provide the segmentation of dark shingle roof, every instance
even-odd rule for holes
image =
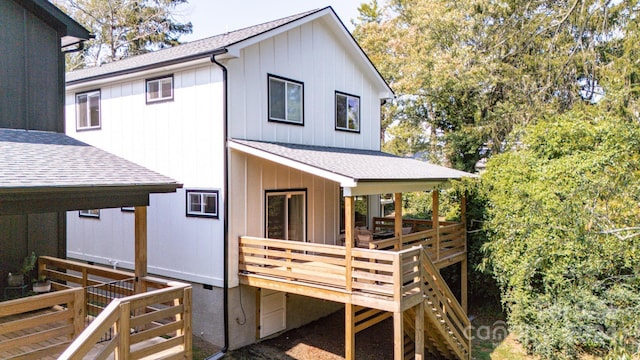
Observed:
[[[476,177],[472,174],[410,158],[400,157],[379,151],[293,144],[233,139],[229,141],[236,143],[306,165],[359,181],[445,181],[449,179],[459,179],[463,177]]]
[[[40,188],[82,188],[147,186],[167,190],[158,192],[174,191],[178,187],[182,187],[176,181],[124,159],[79,141],[60,133],[9,129],[0,129],[0,193],[31,191]]]
[[[144,54],[97,66],[67,73],[66,80],[68,85],[110,75],[138,70],[147,66],[178,62],[210,56],[214,51],[248,39],[292,22],[322,10],[316,9],[269,22],[237,30],[207,38]]]

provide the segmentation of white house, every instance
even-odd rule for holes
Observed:
[[[366,302],[316,290],[325,285],[300,285],[294,277],[285,277],[296,286],[256,283],[260,278],[248,263],[251,238],[289,240],[285,243],[319,247],[287,250],[288,254],[299,253],[307,261],[324,249],[342,257],[340,279],[350,279],[351,248],[354,243],[353,225],[376,228],[374,217],[380,215],[379,194],[431,190],[452,178],[460,178],[469,174],[408,159],[394,157],[380,152],[380,105],[394,94],[331,8],[327,7],[166,49],[67,74],[66,100],[67,134],[178,180],[185,186],[171,195],[151,196],[148,212],[148,272],[194,283],[194,334],[221,346],[236,348],[285,329],[297,327],[348,305],[350,309]],[[123,268],[133,268],[133,215],[128,208],[68,212],[68,257]],[[260,245],[259,259],[282,259],[267,250],[275,247]],[[448,258],[450,263],[466,262],[466,241],[461,251]],[[397,308],[379,301],[377,307],[386,311]],[[351,279],[346,288],[335,294],[351,292]],[[258,266],[277,269],[278,263]],[[437,219],[428,226],[439,228]]]

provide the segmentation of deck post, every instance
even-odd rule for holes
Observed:
[[[345,360],[355,360],[355,306],[350,303],[345,303]]]
[[[416,305],[415,310],[416,315],[415,318],[415,335],[414,339],[415,347],[415,360],[424,360],[425,358],[424,350],[425,350],[424,336],[425,332],[424,323],[425,310],[424,301],[422,301]]]
[[[467,241],[466,200],[466,195],[464,192],[461,199],[460,210],[460,214],[461,222],[464,226],[464,231],[463,236],[465,247],[464,249],[465,253],[465,258],[461,262],[460,270],[461,272],[461,305],[466,314],[468,314],[468,291],[467,284],[468,280],[467,257],[466,255],[468,250]]]
[[[134,255],[135,262],[135,292],[136,294],[145,292],[144,285],[142,279],[147,276],[147,206],[135,206],[135,257]]]
[[[395,214],[394,225],[394,231],[397,242],[394,248],[398,251],[402,249],[402,193],[394,193],[394,210]]]
[[[403,311],[393,312],[394,337],[394,360],[404,360],[404,340],[403,317]]]
[[[433,189],[432,194],[432,225],[435,230],[435,253],[436,261],[440,260],[440,237],[439,214],[439,189]]]
[[[344,202],[345,204],[345,277],[346,291],[350,292],[352,289],[352,258],[351,254],[354,243],[355,217],[354,196],[345,196]]]

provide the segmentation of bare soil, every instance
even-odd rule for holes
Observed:
[[[344,311],[342,310],[297,329],[291,330],[273,338],[227,353],[224,360],[290,360],[294,359],[301,360],[337,360],[344,359]],[[392,319],[388,319],[357,334],[356,339],[356,359],[360,360],[371,359],[393,359],[393,326]]]

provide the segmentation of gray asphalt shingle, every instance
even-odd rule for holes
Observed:
[[[316,9],[265,23],[241,29],[199,40],[144,54],[123,59],[118,61],[67,73],[66,78],[67,84],[71,84],[98,77],[119,73],[125,71],[130,71],[156,64],[162,64],[168,62],[200,57],[208,57],[214,51],[250,38],[284,25],[324,9]]]
[[[155,172],[129,161],[79,141],[60,133],[9,129],[0,129],[0,191],[4,191],[45,187],[114,187],[172,185],[179,187],[175,180]]]
[[[416,180],[435,181],[445,181],[449,179],[459,179],[465,177],[476,177],[472,174],[410,158],[400,157],[379,151],[341,148],[306,145],[233,139],[230,141],[291,160],[336,174],[351,178],[357,181],[412,181]]]

